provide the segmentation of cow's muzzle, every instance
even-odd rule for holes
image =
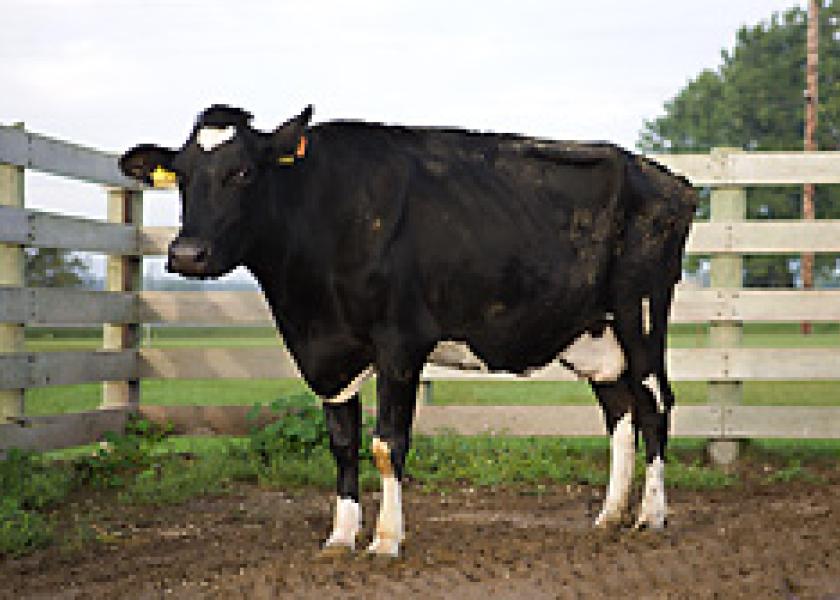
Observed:
[[[171,243],[169,248],[167,270],[171,272],[186,275],[198,276],[207,274],[210,251],[208,245],[195,238],[178,238]]]

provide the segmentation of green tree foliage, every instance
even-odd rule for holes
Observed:
[[[807,13],[798,6],[781,13],[775,13],[767,20],[751,27],[744,26],[738,31],[734,49],[721,51],[721,63],[717,68],[704,70],[664,105],[664,115],[645,121],[636,146],[642,151],[663,153],[708,152],[712,147],[727,146],[759,151],[801,150],[803,146]],[[832,0],[820,12],[819,103],[817,141],[819,148],[826,150],[840,149],[840,0]],[[750,189],[748,195],[747,216],[754,219],[799,218],[801,214],[801,187]],[[793,285],[795,275],[788,266],[797,262],[793,257],[752,257],[746,262],[746,285],[761,286]],[[840,188],[817,187],[815,201],[817,218],[840,218]],[[835,256],[818,256],[815,275],[818,283],[831,284],[834,279]]]
[[[25,267],[26,285],[30,287],[79,287],[83,285],[88,272],[88,266],[77,256],[67,251],[49,248],[34,248],[27,250]]]

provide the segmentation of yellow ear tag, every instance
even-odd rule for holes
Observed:
[[[307,144],[306,136],[301,136],[295,152],[293,155],[285,155],[278,157],[277,162],[283,165],[290,165],[294,163],[296,159],[305,157],[305,155]]]
[[[161,166],[157,166],[155,170],[151,174],[151,178],[153,183],[153,187],[158,188],[174,188],[177,184],[177,176],[174,172],[166,170]]]

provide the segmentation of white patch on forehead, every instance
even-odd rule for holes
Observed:
[[[364,382],[373,375],[374,371],[373,366],[369,366],[356,376],[346,387],[333,397],[327,398],[321,398],[322,402],[330,404],[339,404],[347,402],[353,395],[357,393]]]
[[[651,374],[642,381],[643,385],[649,389],[654,397],[658,412],[663,413],[665,409],[663,401],[661,389],[658,378],[655,374]]]
[[[210,151],[222,144],[230,140],[235,136],[236,130],[235,126],[229,126],[224,128],[216,127],[204,127],[199,130],[197,136],[197,143],[205,151]]]
[[[561,358],[572,366],[577,373],[595,382],[616,381],[626,369],[626,358],[611,326],[606,326],[601,337],[594,337],[589,331],[585,332],[563,351]]]

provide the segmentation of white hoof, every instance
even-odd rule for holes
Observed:
[[[388,535],[382,535],[376,534],[373,541],[368,547],[366,551],[370,554],[380,556],[395,558],[399,556],[400,541],[396,536]]]
[[[320,551],[318,557],[327,559],[337,557],[350,555],[355,552],[354,544],[347,544],[335,542],[328,540]]]
[[[600,529],[609,529],[620,525],[623,515],[623,511],[619,510],[609,510],[604,508],[599,514],[594,523],[594,527]]]
[[[664,514],[660,515],[640,515],[633,528],[638,531],[647,529],[654,530],[664,530],[667,524],[667,519]]]

